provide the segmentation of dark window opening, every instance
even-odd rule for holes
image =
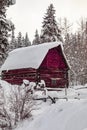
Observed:
[[[51,79],[51,84],[55,86],[57,84],[57,80],[55,79]]]

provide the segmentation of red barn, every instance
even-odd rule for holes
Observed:
[[[51,88],[58,87],[68,87],[68,73],[69,67],[64,54],[62,44],[61,42],[52,42],[50,43],[46,43],[38,45],[16,49],[9,53],[9,55],[2,67],[2,79],[7,81],[8,82],[12,84],[21,84],[23,80],[24,79],[28,79],[26,80],[37,82],[41,80],[44,80],[46,84],[47,87],[53,87]]]

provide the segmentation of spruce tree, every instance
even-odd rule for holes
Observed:
[[[53,5],[54,4],[50,4],[50,6],[48,8],[43,20],[41,34],[40,39],[41,37],[41,43],[48,42],[56,41],[61,40],[61,32],[59,28],[58,27],[55,17],[55,11]]]
[[[22,43],[23,45],[21,46],[25,47],[25,39],[23,35],[22,38]]]
[[[28,33],[26,33],[24,41],[24,46],[26,47],[31,45],[31,43],[28,36]]]
[[[17,42],[17,48],[19,48],[23,47],[22,34],[21,32],[18,33]]]
[[[9,51],[11,51],[16,48],[17,44],[15,36],[15,30],[14,32],[15,28],[14,23],[11,28],[12,28],[11,40],[10,43],[9,47]]]
[[[33,45],[37,45],[40,44],[40,38],[38,32],[38,30],[36,28],[35,37],[33,41]]]
[[[14,0],[0,0],[0,65],[4,62],[6,55],[6,54],[8,47],[8,31],[11,31],[11,28],[9,23],[7,19],[6,18],[6,7],[10,7],[8,6],[15,4]]]

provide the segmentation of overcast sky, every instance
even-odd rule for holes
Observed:
[[[69,22],[74,22],[78,20],[79,20],[80,17],[87,17],[87,0],[16,0],[16,4],[12,6],[9,7],[7,13],[7,17],[11,19],[15,25],[16,29],[16,33],[18,33],[20,30],[25,36],[25,32],[28,32],[29,38],[32,42],[33,37],[34,38],[35,31],[37,28],[40,34],[40,32],[41,28],[44,14],[46,13],[46,10],[50,4],[51,3],[53,3],[54,6],[56,11],[56,20],[60,17],[66,17],[71,21]]]

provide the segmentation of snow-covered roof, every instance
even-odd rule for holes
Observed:
[[[39,68],[39,67],[43,60],[49,50],[50,49],[56,47],[60,45],[62,49],[62,43],[60,42],[51,42],[49,43],[45,43],[37,45],[35,45],[27,47],[20,48],[16,49],[9,53],[9,54],[4,64],[2,65],[1,70],[9,70],[23,68],[35,68],[35,69]]]

